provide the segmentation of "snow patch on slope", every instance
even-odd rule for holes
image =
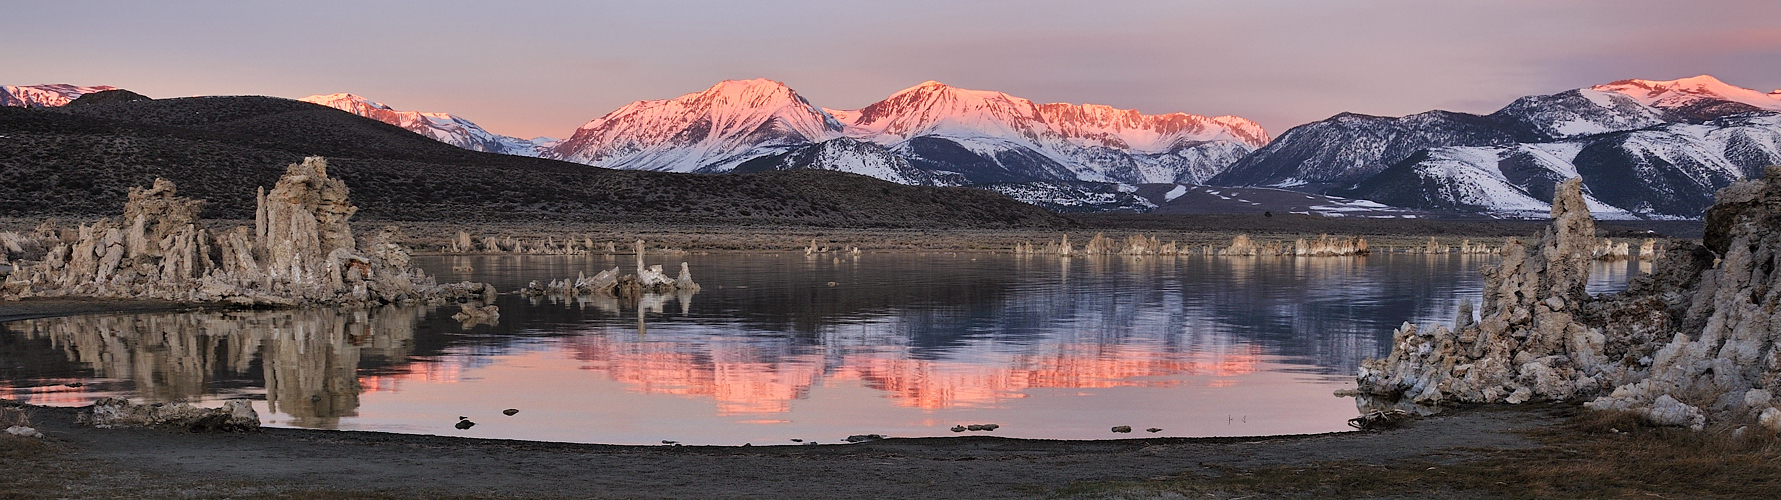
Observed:
[[[1763,110],[1781,111],[1781,98],[1775,97],[1774,93],[1766,94],[1753,90],[1727,84],[1709,75],[1701,75],[1694,77],[1665,81],[1640,80],[1636,79],[1618,81],[1591,87],[1595,90],[1624,94],[1645,105],[1663,109],[1680,108],[1706,99],[1717,99],[1750,105]]]
[[[45,84],[43,85],[17,86],[0,86],[0,106],[27,107],[60,107],[85,94],[119,89],[111,86],[78,86],[67,84]]]
[[[539,156],[542,150],[536,141],[522,139],[490,133],[469,120],[446,113],[396,110],[387,105],[348,93],[305,96],[298,100],[331,107],[400,127],[444,143],[471,150],[525,156]]]
[[[701,92],[667,100],[637,101],[589,122],[550,150],[549,157],[603,167],[680,172],[722,172],[752,158],[788,151],[796,147],[839,137],[843,124],[778,81],[757,79],[723,81]]]

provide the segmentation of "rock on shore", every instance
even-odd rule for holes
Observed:
[[[1480,319],[1474,322],[1467,306],[1453,325],[1424,329],[1407,323],[1394,332],[1393,350],[1386,359],[1365,361],[1357,376],[1362,407],[1420,404],[1587,400],[1588,408],[1632,411],[1657,424],[1699,428],[1712,421],[1756,423],[1781,433],[1781,413],[1772,394],[1781,383],[1781,327],[1781,259],[1781,167],[1771,166],[1762,179],[1742,181],[1719,191],[1717,204],[1708,212],[1703,245],[1676,241],[1661,249],[1652,274],[1635,278],[1624,293],[1592,297],[1583,292],[1597,244],[1577,178],[1564,183],[1555,194],[1552,225],[1527,242],[1512,238],[1503,249],[1503,262],[1485,270],[1486,286]]]
[[[65,237],[55,230],[40,231],[46,251],[38,263],[12,273],[0,287],[0,298],[83,296],[110,298],[149,298],[175,301],[266,306],[288,306],[306,304],[365,305],[423,300],[486,298],[493,290],[479,283],[440,284],[410,266],[408,250],[394,243],[391,229],[359,242],[348,222],[357,209],[350,204],[344,181],[328,177],[324,158],[312,157],[291,165],[270,192],[259,192],[255,225],[214,232],[201,226],[198,216],[205,201],[177,196],[174,183],[158,178],[151,188],[131,188],[121,224],[104,218]]]

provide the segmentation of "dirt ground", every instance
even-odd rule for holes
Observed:
[[[1557,417],[1542,411],[1475,409],[1428,418],[1396,430],[1279,437],[1190,439],[1172,438],[1071,441],[1009,439],[981,436],[887,440],[848,445],[803,445],[740,447],[620,446],[492,440],[366,432],[266,429],[257,432],[200,434],[168,429],[98,429],[76,425],[74,408],[24,407],[33,426],[48,435],[41,441],[8,436],[1,438],[5,498],[224,498],[228,497],[319,498],[391,497],[734,498],[1045,498],[1099,482],[1146,482],[1202,474],[1225,475],[1238,471],[1333,462],[1372,466],[1464,460],[1486,450],[1523,449],[1539,445],[1520,431],[1552,424]]]

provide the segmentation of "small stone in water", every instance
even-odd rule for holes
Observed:
[[[963,425],[956,425],[950,429],[955,432],[963,432],[967,430],[967,427]]]
[[[845,441],[852,443],[856,443],[870,441],[881,440],[885,438],[883,435],[875,434],[866,434],[864,435],[853,435],[846,438]]]
[[[796,442],[805,442],[803,441],[805,440],[801,439],[794,438],[789,441]]]
[[[456,428],[462,430],[468,429],[477,424],[472,421],[468,420],[467,417],[461,416],[458,418],[460,419],[455,425]]]
[[[971,431],[979,431],[984,430],[984,426],[980,424],[972,424],[968,426],[967,425],[967,429]]]
[[[982,426],[983,430],[988,431],[993,431],[999,428],[999,424],[992,423],[988,424],[983,424]]]
[[[1164,429],[1158,428],[1153,428],[1155,427],[1146,429],[1147,432],[1154,433],[1162,431]]]
[[[518,413],[520,410],[510,408],[503,411],[502,413],[507,416],[512,416]]]
[[[678,444],[676,441],[668,440],[662,440],[661,443],[664,444],[673,445]]]
[[[1128,433],[1132,432],[1131,426],[1125,425],[1120,426],[1111,427],[1111,431],[1117,433]]]

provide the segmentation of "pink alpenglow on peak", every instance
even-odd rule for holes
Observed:
[[[748,159],[796,146],[840,137],[843,124],[780,82],[763,79],[723,81],[703,91],[667,100],[637,101],[591,121],[551,149],[549,157],[604,167],[677,172],[725,171]]]
[[[542,149],[537,142],[491,133],[470,121],[447,113],[396,110],[384,104],[351,93],[336,93],[324,95],[312,95],[298,100],[331,107],[400,127],[435,140],[470,150],[525,156],[539,156]]]
[[[1668,109],[1683,107],[1705,99],[1714,99],[1742,103],[1764,110],[1781,111],[1781,90],[1765,94],[1758,91],[1727,84],[1709,75],[1702,75],[1678,80],[1660,81],[1629,79],[1592,87],[1593,90],[1622,93],[1643,104],[1657,108]]]
[[[118,89],[111,86],[96,86],[86,87],[67,84],[45,84],[43,85],[17,86],[0,86],[0,106],[25,107],[57,107],[62,106],[85,94]]]
[[[1000,92],[962,89],[931,81],[897,92],[884,100],[858,110],[829,112],[848,125],[847,136],[888,144],[923,135],[994,138],[1023,138],[1033,141],[1061,140],[1079,146],[1101,146],[1143,153],[1163,153],[1180,144],[1222,140],[1241,142],[1256,149],[1269,141],[1266,132],[1255,122],[1234,116],[1208,117],[1183,113],[1145,115],[1137,111],[1092,104],[1079,105],[1063,103],[1038,104]]]
[[[672,99],[637,101],[585,124],[570,137],[548,148],[547,157],[608,168],[682,172],[730,172],[747,163],[746,171],[789,168],[838,169],[903,182],[1003,182],[1014,179],[1141,183],[1202,181],[1270,139],[1260,126],[1246,119],[1229,116],[1212,118],[1182,113],[1152,115],[1100,105],[1040,104],[1000,92],[962,89],[930,81],[897,92],[879,102],[854,110],[819,109],[782,83],[764,79],[723,81],[703,91]],[[852,141],[823,147],[820,153],[802,148],[837,139]],[[854,163],[877,165],[885,168],[851,168]]]

